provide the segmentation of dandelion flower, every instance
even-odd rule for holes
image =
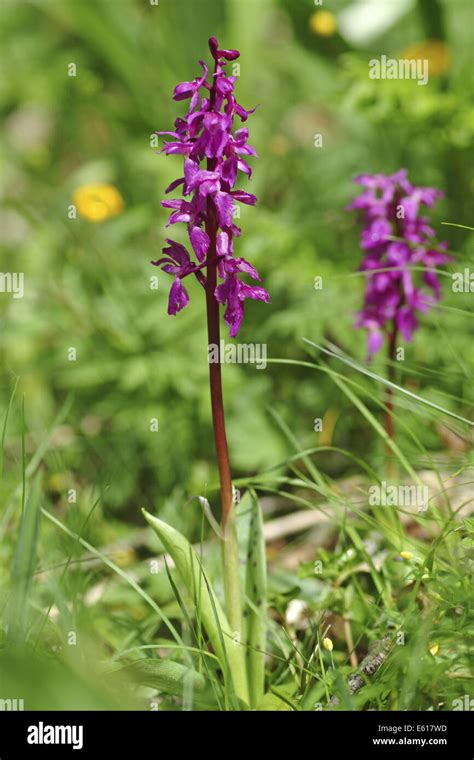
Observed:
[[[102,222],[109,218],[120,214],[124,207],[124,202],[122,197],[118,190],[113,186],[108,184],[92,184],[79,187],[74,193],[73,201],[80,216],[92,222]]]
[[[412,552],[408,551],[404,551],[400,552],[400,557],[402,557],[404,559],[409,560],[413,559],[414,555]]]
[[[323,37],[330,37],[337,31],[337,24],[335,16],[330,11],[320,10],[312,14],[309,20],[309,25],[311,30],[315,35]]]
[[[434,77],[445,73],[449,70],[451,62],[451,55],[448,46],[440,40],[427,40],[412,45],[403,51],[400,55],[400,59],[428,61],[428,68],[429,76]]]

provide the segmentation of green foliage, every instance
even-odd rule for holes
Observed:
[[[264,694],[266,638],[267,626],[267,588],[265,542],[263,532],[263,521],[261,509],[255,493],[251,493],[249,498],[245,497],[241,505],[241,513],[247,510],[249,514],[248,536],[246,541],[244,562],[246,567],[245,582],[246,607],[244,612],[246,633],[245,634],[245,650],[251,706],[256,707],[261,703]],[[238,520],[238,528],[242,527]]]
[[[246,703],[248,702],[248,691],[242,644],[238,641],[234,641],[234,636],[226,617],[205,575],[201,564],[189,542],[177,531],[159,519],[143,510],[144,517],[159,537],[165,549],[175,562],[181,581],[185,588],[188,600],[194,608],[196,614],[202,621],[214,650],[219,658],[225,678],[229,674],[236,696]]]
[[[28,709],[219,709],[301,710],[327,709],[446,710],[472,691],[472,589],[474,546],[472,507],[472,292],[453,292],[451,274],[473,268],[472,167],[474,155],[472,9],[462,0],[415,2],[386,28],[356,44],[344,38],[340,26],[331,38],[316,36],[310,25],[313,0],[175,0],[154,6],[140,0],[33,0],[3,3],[0,24],[2,52],[0,160],[2,164],[0,270],[25,273],[24,299],[0,292],[0,416],[2,420],[0,504],[0,697],[22,693]],[[243,208],[236,251],[258,267],[272,304],[247,303],[241,342],[267,344],[268,368],[232,364],[223,367],[227,430],[235,485],[243,492],[238,521],[247,628],[241,647],[235,644],[224,614],[219,541],[204,526],[195,495],[204,495],[217,514],[217,473],[211,427],[204,304],[198,283],[190,283],[191,305],[174,319],[166,314],[169,280],[150,265],[164,245],[166,214],[159,204],[165,188],[180,172],[181,160],[159,156],[149,137],[157,130],[169,130],[186,105],[170,100],[175,83],[195,77],[210,34],[242,52],[237,94],[245,107],[260,105],[248,124],[258,155],[249,189],[258,195],[257,209]],[[416,183],[438,186],[446,194],[431,218],[439,238],[448,240],[455,259],[443,276],[443,301],[426,316],[398,366],[394,390],[396,438],[390,445],[397,481],[417,480],[428,473],[442,491],[425,514],[369,507],[368,486],[386,479],[386,442],[382,424],[387,363],[381,354],[369,369],[365,364],[365,334],[352,327],[364,287],[356,217],[344,209],[354,194],[353,177],[362,172],[390,172],[405,166]],[[367,76],[367,60],[384,54],[395,57],[435,33],[444,39],[452,62],[424,88],[411,81],[375,81]],[[75,191],[87,183],[111,183],[125,200],[122,213],[97,224],[69,214]],[[370,649],[389,632],[395,637],[390,657],[360,691],[351,694],[346,681]],[[311,510],[322,521],[264,542],[265,525]],[[148,518],[157,533],[145,527],[139,505],[159,514]],[[331,2],[337,23],[350,0]],[[288,605],[301,602],[301,617],[292,623]],[[163,550],[173,556],[176,567],[165,567]],[[321,643],[328,636],[335,645],[331,653]],[[241,682],[249,675],[250,701]]]

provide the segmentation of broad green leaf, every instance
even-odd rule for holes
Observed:
[[[202,693],[206,686],[206,680],[203,675],[179,663],[169,660],[143,659],[135,662],[127,668],[139,682],[174,695],[181,695],[184,691],[187,681],[191,683],[192,690],[197,693]]]
[[[144,517],[159,537],[166,551],[174,561],[178,574],[187,590],[191,601],[196,599],[199,607],[198,612],[206,630],[213,648],[219,658],[224,675],[230,671],[234,689],[236,696],[248,705],[249,699],[245,666],[244,651],[241,645],[235,641],[227,618],[206,577],[200,562],[191,545],[183,535],[161,520],[142,510]]]
[[[264,695],[257,708],[260,711],[290,711],[299,709],[298,705],[293,698],[294,690],[294,683],[290,682],[271,687],[271,690]]]
[[[266,693],[257,707],[257,711],[291,711],[292,709],[289,704],[284,701],[278,696],[271,692]]]

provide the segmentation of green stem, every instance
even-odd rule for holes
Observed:
[[[241,643],[243,630],[242,627],[242,594],[240,578],[239,556],[235,509],[233,508],[229,514],[225,528],[224,538],[222,541],[222,554],[224,577],[224,582],[227,616],[233,632],[236,637],[236,642]]]

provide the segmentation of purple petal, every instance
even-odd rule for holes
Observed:
[[[166,242],[168,243],[168,247],[163,248],[163,253],[175,260],[178,264],[184,265],[189,264],[191,260],[190,255],[186,248],[182,245],[171,239],[166,238]]]
[[[228,306],[224,314],[224,319],[226,323],[230,329],[229,334],[231,338],[236,337],[240,329],[243,317],[243,304],[239,301],[236,306]]]
[[[220,172],[221,179],[225,182],[227,182],[230,187],[234,186],[236,180],[238,164],[239,162],[236,156],[231,156],[221,165]]]
[[[192,82],[184,82],[177,85],[174,89],[172,98],[175,100],[178,101],[191,97],[195,90],[195,84]]]
[[[223,257],[227,257],[230,252],[230,240],[229,236],[227,232],[222,231],[217,235],[216,248],[218,256]]]
[[[192,149],[192,145],[180,142],[168,142],[164,147],[161,152],[165,152],[167,155],[182,154],[186,155],[190,153]]]
[[[239,298],[242,300],[246,298],[250,298],[254,300],[261,300],[266,303],[270,303],[270,297],[267,291],[263,287],[259,286],[250,286],[245,283],[241,283],[241,286],[239,294]]]
[[[242,258],[235,258],[237,259],[229,258],[225,263],[225,270],[229,273],[238,273],[236,272],[244,273],[250,275],[253,279],[257,280],[261,280],[258,271],[248,262]]]
[[[207,252],[210,244],[210,240],[207,233],[199,227],[194,226],[189,229],[189,236],[191,244],[197,257],[200,262],[204,261]]]
[[[166,188],[165,193],[167,194],[173,190],[180,185],[184,183],[184,177],[175,180]]]
[[[379,351],[382,347],[384,339],[383,334],[378,328],[374,328],[369,330],[368,335],[368,357],[370,361],[373,355]]]
[[[232,191],[231,194],[233,198],[239,201],[249,205],[256,205],[257,199],[255,195],[246,192],[244,191],[238,190],[236,191]]]
[[[220,58],[224,58],[229,61],[234,60],[240,56],[239,51],[235,50],[223,49],[219,49],[217,40],[213,35],[209,40],[209,48],[214,59],[217,60]]]
[[[418,322],[412,310],[408,306],[404,306],[397,312],[396,322],[397,328],[406,341],[412,341],[413,332],[418,328]]]
[[[214,196],[214,200],[217,211],[219,226],[222,227],[230,226],[232,223],[234,204],[232,196],[228,193],[218,191]]]
[[[175,315],[184,308],[189,302],[189,297],[186,289],[182,284],[178,276],[172,284],[169,295],[168,310],[168,315]]]

